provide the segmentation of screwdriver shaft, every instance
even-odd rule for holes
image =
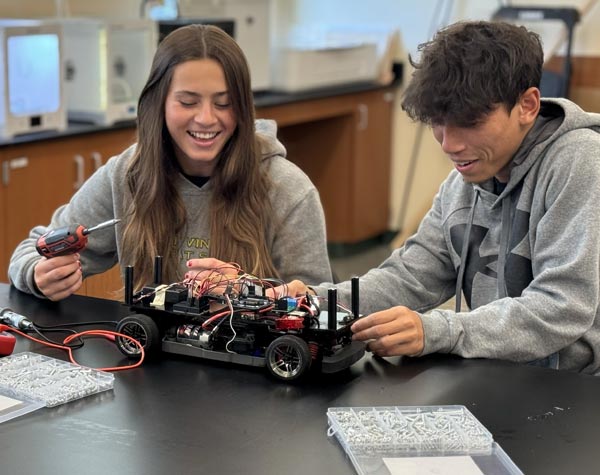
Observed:
[[[116,225],[120,220],[121,219],[112,219],[101,223],[97,225],[84,230],[83,233],[85,235],[92,233],[92,232],[112,226]]]

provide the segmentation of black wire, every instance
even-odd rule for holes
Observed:
[[[76,327],[92,325],[112,325],[116,327],[118,323],[117,321],[92,321],[90,322],[83,322],[63,323],[59,325],[46,326],[40,325],[34,323],[34,326],[43,331],[50,330],[62,329],[67,332],[68,328],[66,327]]]
[[[66,344],[61,341],[55,341],[47,337],[43,332],[51,333],[52,332],[59,333],[76,334],[77,332],[70,327],[77,327],[93,325],[108,325],[117,326],[118,322],[114,321],[92,321],[90,322],[81,322],[63,323],[59,325],[46,326],[37,324],[33,322],[32,323],[31,329],[39,338],[48,343],[61,346],[67,346],[73,349],[78,349],[84,346],[84,342],[82,338],[78,337],[68,344]]]
[[[66,344],[61,341],[55,341],[49,338],[44,334],[40,330],[36,325],[32,325],[31,329],[36,333],[39,338],[48,343],[61,346],[67,346],[72,349],[78,349],[82,347],[84,343],[80,337],[77,337],[78,342],[74,344]],[[47,332],[66,333],[73,334],[77,333],[76,331],[69,329],[46,329]]]

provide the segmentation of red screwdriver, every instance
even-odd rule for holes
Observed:
[[[37,239],[36,249],[40,255],[49,258],[66,255],[73,254],[83,249],[87,244],[88,240],[87,235],[91,233],[114,225],[120,221],[120,219],[112,219],[89,228],[79,225],[72,225],[58,228],[47,232]]]

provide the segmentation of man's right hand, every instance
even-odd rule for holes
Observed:
[[[78,290],[82,286],[83,279],[79,253],[75,254],[50,258],[42,257],[35,266],[34,271],[34,282],[40,292],[50,300],[57,301],[66,298]]]

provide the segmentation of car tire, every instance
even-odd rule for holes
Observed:
[[[310,351],[306,342],[297,336],[291,335],[284,335],[275,339],[268,347],[265,354],[267,368],[272,375],[279,379],[287,381],[295,380],[303,376],[309,369],[312,361]]]
[[[161,340],[159,328],[154,320],[148,316],[143,314],[135,314],[125,317],[119,321],[116,331],[125,335],[132,337],[140,343],[144,349],[144,353],[148,357],[154,356],[161,352]],[[140,348],[131,341],[121,337],[116,337],[115,341],[120,351],[129,358],[140,358]]]

